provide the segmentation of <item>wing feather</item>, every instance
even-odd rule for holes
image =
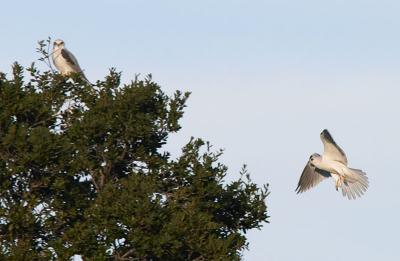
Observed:
[[[65,60],[71,67],[75,72],[80,73],[83,79],[84,80],[88,83],[91,84],[90,82],[85,75],[82,69],[81,69],[77,60],[73,54],[65,48],[62,48],[61,51],[61,55]]]
[[[324,130],[323,130],[320,136],[324,146],[324,152],[323,156],[328,159],[340,162],[346,165],[347,165],[347,158],[345,153],[344,152],[336,143],[327,129],[326,129]]]
[[[61,50],[61,54],[62,56],[71,67],[77,72],[82,72],[82,71],[77,60],[73,54],[65,48],[62,48]]]
[[[298,193],[301,193],[315,186],[321,182],[323,180],[331,176],[329,172],[319,169],[314,166],[308,160],[308,162],[303,171],[295,191]]]

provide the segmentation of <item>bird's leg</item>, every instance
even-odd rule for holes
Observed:
[[[338,191],[339,186],[340,187],[344,180],[344,176],[338,175],[339,176],[337,180],[336,181],[336,190]]]

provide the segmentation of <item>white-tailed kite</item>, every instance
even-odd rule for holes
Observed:
[[[369,184],[366,173],[358,169],[349,168],[348,165],[347,158],[344,152],[335,142],[329,132],[325,128],[320,135],[322,141],[324,146],[324,152],[322,156],[316,153],[311,155],[308,162],[303,171],[296,189],[297,194],[303,192],[315,186],[326,178],[333,177],[335,181],[336,191],[340,187],[342,190],[342,194],[350,199],[356,199],[356,197],[360,197],[367,189]]]
[[[71,74],[72,73],[78,73],[83,76],[82,77],[83,79],[89,83],[90,83],[84,74],[81,68],[80,67],[78,62],[74,55],[67,49],[65,48],[65,44],[63,40],[59,39],[58,39],[54,41],[54,43],[52,55],[52,59],[55,66],[61,74],[67,76]]]

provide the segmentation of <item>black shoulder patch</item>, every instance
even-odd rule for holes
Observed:
[[[330,172],[320,169],[316,168],[315,167],[315,171],[322,175],[323,176],[327,178],[332,176],[331,175]]]
[[[61,54],[64,59],[66,59],[67,62],[75,66],[76,66],[76,65],[69,55],[67,51],[64,50],[66,49],[61,49]]]

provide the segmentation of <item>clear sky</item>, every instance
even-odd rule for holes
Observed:
[[[147,0],[71,1],[6,1],[2,3],[0,21],[0,71],[10,72],[10,66],[15,60],[27,66],[38,57],[35,51],[37,39],[61,38],[66,42],[67,48],[75,54],[90,80],[102,79],[111,66],[123,71],[123,81],[130,81],[136,73],[151,74],[169,95],[176,89],[192,92],[184,118],[182,131],[171,137],[168,148],[178,155],[179,149],[193,136],[209,140],[216,148],[223,148],[227,151],[221,160],[229,166],[231,178],[237,178],[242,163],[247,164],[255,182],[261,184],[269,182],[272,193],[267,201],[271,223],[264,226],[262,230],[249,232],[250,250],[245,252],[245,260],[294,261],[378,260],[393,261],[400,260],[399,238],[400,234],[400,194],[399,190],[400,132],[400,33],[400,2],[385,0],[351,0],[311,1],[285,0],[265,1],[223,0],[183,1]],[[311,191],[296,196],[294,190],[310,154],[323,151],[319,135],[323,128],[328,129],[347,154],[350,167],[363,169],[370,178],[370,187],[365,196],[351,202],[335,191],[333,181],[326,181]]]

